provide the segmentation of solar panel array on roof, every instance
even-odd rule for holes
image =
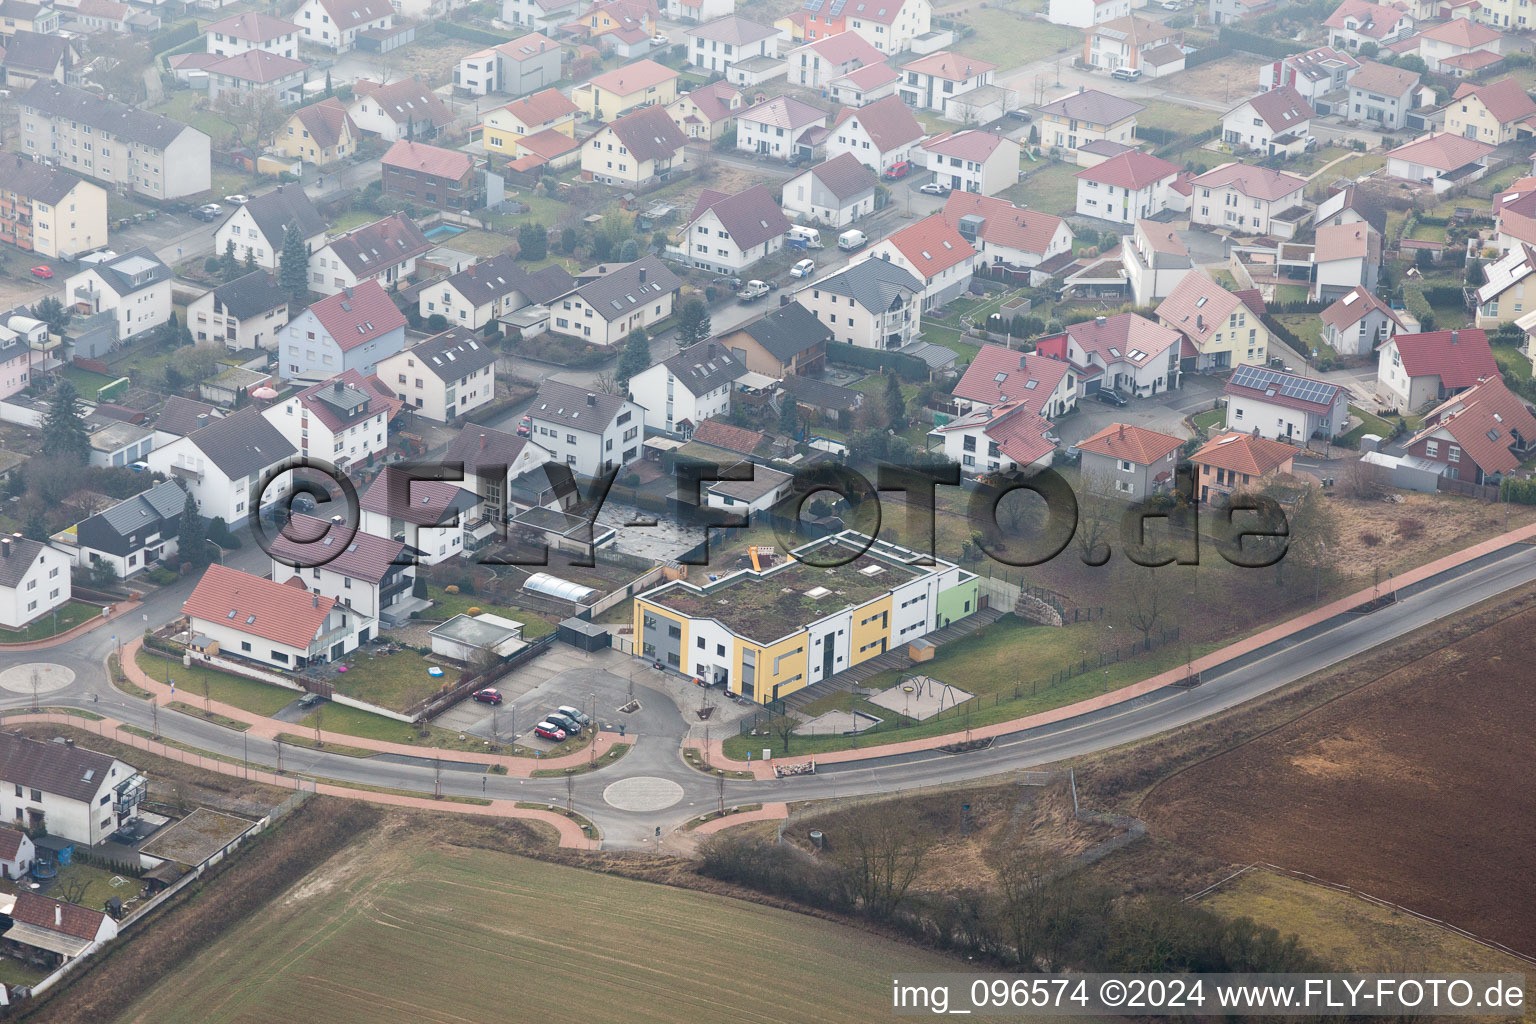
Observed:
[[[1337,392],[1337,386],[1329,383],[1296,376],[1256,365],[1240,365],[1229,380],[1232,386],[1250,388],[1270,395],[1279,394],[1289,398],[1321,405],[1329,405]]]

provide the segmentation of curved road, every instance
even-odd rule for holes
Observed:
[[[1000,737],[988,749],[958,756],[928,751],[823,766],[819,774],[779,780],[725,782],[726,804],[803,800],[892,791],[979,778],[1090,753],[1187,725],[1269,692],[1536,579],[1536,547],[1520,545],[1402,591],[1398,602],[1378,611],[1323,624],[1208,674],[1205,683],[1191,690],[1168,689],[1073,719]],[[635,677],[646,712],[635,724],[632,750],[613,767],[573,778],[572,805],[601,827],[608,847],[653,845],[656,827],[665,835],[682,822],[714,808],[721,792],[718,781],[685,765],[679,751],[689,727],[681,708],[640,673]],[[52,649],[0,654],[0,670],[30,663],[60,664],[76,673],[72,684],[40,698],[41,705],[87,707],[143,728],[152,725],[148,703],[127,697],[109,685],[102,662],[114,647],[113,633],[129,636],[174,618],[193,583],[187,581],[154,595],[132,614]],[[282,766],[289,772],[431,794],[436,776],[432,761],[362,759],[285,745]],[[466,769],[442,771],[444,794],[566,803],[567,779],[515,779]],[[199,719],[161,710],[159,728],[165,737],[237,759],[247,754],[245,736]],[[588,687],[629,685],[626,681],[595,668],[572,670],[571,692],[586,693]],[[247,751],[252,764],[275,766],[276,752],[272,742],[252,737]],[[0,690],[0,708],[31,706],[32,694]],[[251,545],[233,561],[257,569],[262,554]]]

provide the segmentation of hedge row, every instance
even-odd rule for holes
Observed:
[[[929,378],[929,368],[925,361],[915,356],[900,353],[860,347],[845,343],[827,342],[826,347],[826,356],[829,362],[884,372],[894,370],[901,378],[913,382],[926,382]]]
[[[1205,63],[1229,56],[1235,52],[1235,48],[1224,41],[1197,50],[1187,55],[1185,61],[1185,69],[1191,69]]]
[[[1536,479],[1519,479],[1506,477],[1500,483],[1500,500],[1527,505],[1536,505]]]
[[[157,56],[170,49],[195,39],[203,39],[204,33],[199,27],[196,21],[189,20],[162,32],[154,40],[152,46],[152,53]]]
[[[1228,47],[1264,56],[1283,58],[1301,52],[1305,47],[1292,41],[1258,35],[1224,25],[1219,32],[1219,43]]]
[[[489,45],[497,45],[507,41],[506,36],[468,26],[445,21],[437,21],[434,29],[441,34],[474,42]]]

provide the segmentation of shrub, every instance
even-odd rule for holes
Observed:
[[[1399,536],[1404,539],[1411,540],[1421,537],[1425,531],[1424,524],[1420,520],[1412,518],[1403,518],[1398,520],[1396,525]]]
[[[1371,549],[1377,546],[1381,543],[1381,537],[1377,534],[1369,531],[1361,533],[1360,538],[1361,542]]]

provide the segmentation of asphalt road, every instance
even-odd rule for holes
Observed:
[[[1208,678],[1194,690],[1168,690],[1073,720],[1000,738],[987,750],[960,755],[923,752],[826,767],[820,774],[775,781],[729,781],[723,786],[726,803],[813,799],[900,790],[985,777],[1094,752],[1182,727],[1260,696],[1508,590],[1536,580],[1536,549],[1520,547],[1512,553],[1488,558],[1456,575],[1422,584],[1385,609],[1320,627]],[[688,819],[713,808],[720,795],[717,781],[685,765],[678,751],[691,726],[683,711],[642,662],[626,660],[620,670],[631,672],[646,713],[630,730],[631,751],[614,767],[574,778],[573,806],[601,826],[608,846],[637,847],[652,844],[657,826],[665,833]],[[142,728],[152,725],[150,707],[111,688],[101,663],[114,646],[114,630],[125,636],[173,618],[193,585],[190,579],[151,597],[132,619],[93,631],[51,650],[0,654],[0,669],[35,662],[64,664],[76,672],[74,684],[45,698],[48,705],[88,707]],[[430,761],[359,759],[289,746],[284,749],[283,766],[289,772],[426,793],[433,791],[435,771]],[[226,756],[275,767],[277,752],[269,741],[246,737],[201,720],[161,710],[158,727],[166,737]],[[564,779],[515,779],[469,771],[450,764],[441,783],[446,794],[566,802]],[[563,694],[566,702],[586,706],[589,693],[600,693],[599,718],[613,718],[601,708],[615,699],[623,685],[608,663],[566,670],[541,686],[543,703]],[[637,809],[608,787],[626,779],[645,779],[676,794],[675,802],[656,810]],[[235,557],[234,564],[258,569],[264,559],[252,544]],[[28,707],[31,695],[3,693],[0,707]]]

